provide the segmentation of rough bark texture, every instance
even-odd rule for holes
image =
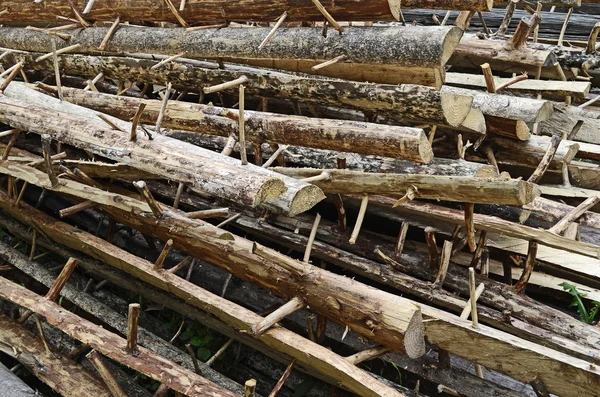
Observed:
[[[111,394],[102,381],[83,368],[79,364],[56,353],[47,354],[44,345],[40,339],[14,320],[0,314],[0,351],[15,358],[32,373],[60,394],[77,397],[92,396],[111,397]]]
[[[430,87],[414,85],[391,85],[339,80],[315,76],[288,74],[272,70],[268,70],[229,64],[221,70],[216,63],[179,59],[156,70],[150,68],[159,62],[153,59],[73,55],[64,54],[59,57],[60,68],[63,73],[83,76],[92,78],[102,72],[107,77],[158,84],[172,83],[174,88],[196,92],[201,92],[202,88],[234,80],[245,74],[249,80],[245,85],[245,92],[247,96],[275,97],[315,104],[336,106],[375,113],[395,120],[456,126],[460,125],[468,114],[472,101],[470,97],[437,91]],[[53,70],[53,63],[51,59],[33,62],[41,53],[31,54],[8,54],[2,61],[6,67],[15,63],[18,57],[24,57],[28,68],[39,70]]]
[[[497,179],[475,179],[471,177],[464,177],[400,174],[374,174],[343,170],[335,170],[275,167],[274,171],[298,178],[306,178],[319,175],[324,172],[330,175],[329,179],[313,182],[327,193],[356,194],[376,194],[401,196],[405,194],[410,187],[415,187],[417,191],[415,195],[419,198],[474,203],[488,203],[522,205],[530,202],[541,194],[536,185],[521,181]]]
[[[381,125],[377,124],[282,115],[244,110],[246,138],[255,143],[271,143],[288,144],[323,149],[346,151],[404,159],[427,163],[431,161],[433,154],[429,143],[422,129]],[[238,135],[239,110],[184,102],[170,101],[167,106],[161,126],[168,128],[189,130],[228,137],[231,133]],[[116,96],[86,91],[63,88],[63,96],[67,101],[127,120],[131,119],[142,102],[146,105],[140,122],[155,125],[161,106],[161,101]]]
[[[284,11],[288,12],[287,21],[323,21],[323,16],[310,0],[279,0],[275,1],[263,0],[226,1],[208,0],[187,0],[184,10],[179,12],[187,23],[203,22],[248,21],[276,21]],[[404,8],[426,8],[489,11],[493,0],[401,0],[369,0],[358,3],[351,0],[321,1],[321,3],[334,18],[339,21],[396,20],[391,9]],[[151,21],[179,22],[164,3],[147,0],[109,0],[95,3],[90,12],[84,16],[87,20],[102,21],[113,21],[118,16],[130,22]],[[42,3],[35,3],[24,0],[6,0],[2,5],[8,7],[10,13],[0,16],[0,23],[19,21],[24,22],[55,23],[57,14],[71,18],[73,14],[67,2],[56,0],[47,0]],[[72,0],[75,7],[80,13],[86,8],[87,0]]]
[[[269,32],[270,28],[234,28],[212,29],[189,32],[183,29],[146,28],[138,27],[122,27],[115,32],[106,49],[111,52],[137,52],[142,47],[146,52],[171,56],[184,50],[193,58],[207,58],[239,61],[256,65],[313,74],[311,67],[341,55],[346,56],[344,61],[319,70],[320,74],[353,80],[386,83],[417,83],[439,87],[443,84],[444,66],[456,47],[462,35],[462,30],[456,27],[422,27],[346,28],[343,35],[330,35],[326,38],[321,37],[321,28],[280,28],[270,42],[268,53],[257,49]],[[52,37],[38,32],[17,28],[0,28],[0,46],[28,51],[47,52],[51,47]],[[73,32],[72,38],[56,45],[61,48],[80,43],[77,52],[98,53],[97,49],[107,32],[107,28],[89,28]]]
[[[0,98],[6,106],[2,106],[1,119],[8,124],[21,125],[22,129],[30,132],[51,133],[55,139],[146,171],[161,175],[167,179],[188,183],[196,190],[245,203],[253,207],[272,200],[285,193],[286,202],[281,203],[283,212],[297,213],[305,211],[324,198],[323,194],[316,187],[290,179],[286,182],[273,173],[253,165],[242,166],[238,161],[215,153],[156,134],[152,140],[140,139],[136,142],[129,141],[129,133],[102,126],[94,118],[95,112],[42,95],[41,99],[46,107],[41,107],[5,97]],[[20,97],[22,95],[33,97],[30,89],[17,88],[4,94]],[[156,161],[156,154],[163,152],[162,161]],[[60,110],[58,114],[47,109],[52,106]],[[124,123],[125,131],[132,129],[129,123]],[[59,113],[66,110],[70,113]]]
[[[152,353],[148,349],[139,347],[136,356],[126,353],[126,340],[64,309],[60,306],[4,278],[0,278],[0,296],[45,317],[48,323],[60,329],[73,338],[78,340],[110,358],[142,373],[149,377],[162,383],[168,384],[169,388],[189,396],[196,396],[233,397],[237,395],[218,386],[191,371],[182,368],[174,363]]]
[[[7,368],[2,364],[0,362],[0,388],[5,391],[10,391],[10,397],[33,397],[39,394],[32,389],[22,380],[14,374]]]

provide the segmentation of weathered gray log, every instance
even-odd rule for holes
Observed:
[[[484,178],[426,175],[400,174],[374,174],[343,170],[276,167],[272,170],[288,176],[299,178],[307,178],[325,174],[327,178],[313,182],[327,193],[354,194],[374,194],[402,196],[412,187],[416,188],[415,196],[419,198],[474,203],[489,203],[523,205],[530,202],[541,194],[536,185],[524,181]]]
[[[299,116],[289,116],[263,112],[244,111],[246,139],[256,144],[265,143],[288,144],[323,149],[346,151],[404,159],[427,163],[431,161],[433,154],[428,140],[422,129],[381,125],[370,123],[311,118]],[[168,128],[188,130],[228,137],[232,134],[238,135],[239,110],[175,101],[168,102],[161,125]],[[63,87],[63,96],[67,101],[127,120],[132,119],[141,103],[146,104],[140,122],[155,125],[163,101],[116,96],[88,91],[71,89]]]
[[[554,112],[551,118],[539,124],[539,133],[550,136],[555,135],[566,137],[569,139],[595,144],[600,144],[600,111],[589,110],[567,105],[563,103],[553,103]]]
[[[65,54],[60,56],[59,62],[62,73],[85,76],[91,78],[101,73],[109,78],[122,79],[158,84],[163,84],[167,81],[171,82],[174,88],[191,92],[201,92],[203,87],[210,86],[237,79],[244,74],[249,80],[245,85],[245,92],[247,96],[277,97],[315,104],[349,108],[384,115],[393,120],[456,126],[460,125],[467,115],[472,101],[469,97],[436,91],[430,87],[413,85],[389,85],[357,82],[304,75],[289,74],[267,69],[261,69],[228,64],[223,70],[215,63],[181,59],[163,66],[159,71],[150,68],[159,62],[154,59],[148,59],[121,57],[87,56]],[[35,62],[40,53],[30,54],[9,54],[1,60],[7,68],[23,56],[29,69],[42,70],[53,70],[53,63],[51,59]]]
[[[10,397],[33,397],[39,394],[29,387],[26,383],[13,373],[0,362],[0,386],[1,390],[10,391]]]
[[[207,0],[188,0],[185,4],[185,8],[178,12],[187,23],[239,21],[275,21],[285,10],[288,14],[287,21],[323,21],[323,15],[310,0],[295,1],[291,0],[278,0],[274,2],[265,0],[221,1]],[[398,19],[398,8],[426,8],[487,11],[492,8],[493,0],[401,0],[371,0],[363,1],[359,4],[351,0],[334,1],[322,1],[323,5],[336,20],[347,21],[394,20]],[[86,19],[97,21],[114,21],[118,15],[123,20],[134,22],[147,21],[163,21],[179,23],[179,21],[164,3],[150,0],[111,0],[113,1],[95,3],[89,12],[84,15]],[[3,3],[11,12],[0,16],[0,23],[12,22],[45,23],[55,23],[57,15],[72,17],[72,11],[68,3],[58,0],[46,0],[43,4],[20,0],[8,0]],[[87,0],[72,0],[75,7],[80,13],[86,8]]]
[[[16,359],[33,374],[57,392],[63,395],[71,395],[75,397],[94,396],[108,397],[113,396],[101,380],[85,369],[79,364],[57,353],[48,354],[41,339],[35,336],[22,325],[0,313],[0,351]],[[3,389],[2,394],[11,391]]]
[[[319,74],[353,80],[395,84],[412,83],[441,87],[444,79],[444,67],[462,37],[462,30],[456,27],[440,27],[394,27],[362,29],[358,27],[347,28],[343,35],[330,35],[326,38],[320,36],[321,28],[280,28],[270,42],[268,53],[257,49],[269,32],[270,28],[234,28],[210,29],[188,32],[184,29],[175,29],[132,27],[122,27],[115,32],[105,50],[111,52],[137,52],[141,48],[148,53],[171,55],[186,50],[189,57],[198,58],[220,59],[313,74],[311,67],[344,54],[345,60],[319,70]],[[51,48],[51,36],[34,31],[18,28],[0,28],[0,47],[29,51],[46,52]],[[107,28],[89,28],[73,32],[69,40],[56,44],[61,48],[80,43],[76,51],[86,53],[98,53],[98,47],[107,33]]]
[[[0,101],[4,103],[0,112],[0,118],[8,125],[20,125],[22,129],[30,132],[49,133],[56,139],[130,165],[148,172],[155,173],[169,179],[187,183],[191,185],[193,189],[254,206],[272,200],[285,193],[286,200],[278,204],[284,212],[295,214],[305,211],[324,198],[322,192],[314,186],[291,179],[285,180],[273,173],[253,165],[242,166],[237,160],[156,134],[152,140],[132,142],[129,139],[130,124],[114,119],[116,123],[124,126],[124,132],[101,126],[102,122],[93,111],[49,97],[22,86],[18,87],[9,86],[4,94],[16,97],[24,97],[29,103],[1,96]],[[168,148],[168,155],[159,161],[152,161],[156,154]],[[45,107],[30,104],[35,98],[45,105]]]

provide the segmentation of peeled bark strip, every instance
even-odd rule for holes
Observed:
[[[422,129],[381,125],[377,124],[283,115],[245,110],[245,134],[248,140],[257,143],[275,143],[341,151],[350,151],[364,154],[377,155],[427,163],[431,161],[433,154],[431,147]],[[237,137],[239,110],[175,101],[169,101],[162,123],[162,127],[186,130],[228,137],[233,132]],[[140,104],[146,104],[140,121],[147,124],[156,124],[162,101],[125,97],[120,97],[88,91],[63,88],[63,95],[67,101],[127,120],[132,118]]]
[[[135,356],[126,352],[126,340],[64,309],[60,306],[4,278],[0,278],[0,296],[45,317],[48,323],[58,328],[72,337],[91,347],[106,356],[139,372],[159,382],[168,384],[170,389],[191,396],[233,397],[237,395],[218,386],[191,371],[184,369],[176,364],[157,355],[144,348],[139,347]]]
[[[267,97],[275,97],[322,105],[327,105],[371,112],[399,121],[411,121],[439,125],[460,126],[467,116],[473,101],[469,96],[437,91],[430,87],[415,85],[390,85],[340,80],[315,76],[288,74],[282,72],[229,64],[225,69],[220,69],[216,63],[195,61],[188,59],[182,59],[164,66],[159,71],[151,68],[159,62],[157,60],[136,58],[74,55],[65,54],[60,57],[60,68],[63,73],[85,76],[96,76],[101,73],[107,77],[158,84],[163,84],[168,80],[176,89],[200,92],[205,87],[237,79],[244,74],[249,79],[245,84],[245,93],[252,96]],[[25,58],[27,67],[37,70],[53,70],[52,60],[34,61],[42,53],[22,54],[8,54],[3,60],[6,66],[18,62],[17,56]]]
[[[253,207],[277,198],[285,192],[288,199],[281,204],[283,212],[296,214],[307,210],[324,198],[322,192],[314,186],[291,179],[284,180],[268,170],[252,165],[241,166],[237,160],[156,134],[152,140],[129,141],[129,134],[102,126],[97,122],[84,118],[90,111],[40,94],[46,108],[1,96],[0,101],[5,104],[0,110],[0,119],[7,124],[21,125],[22,130],[43,134],[50,133],[55,139],[129,165],[136,168],[159,175],[166,179],[189,183],[193,190],[236,201]],[[31,101],[35,96],[30,91],[21,88],[8,95],[26,95]],[[50,106],[71,113],[60,113],[48,110]],[[158,153],[163,153],[159,161],[156,157]]]
[[[123,27],[115,32],[105,50],[112,52],[138,52],[141,47],[145,52],[171,56],[185,50],[189,57],[229,60],[260,66],[313,74],[312,66],[342,55],[346,60],[319,70],[320,74],[352,80],[397,84],[412,83],[442,87],[444,76],[444,66],[454,51],[462,35],[462,30],[456,27],[373,27],[365,29],[353,27],[346,28],[343,35],[332,35],[316,40],[321,32],[321,28],[280,28],[269,44],[269,51],[265,52],[257,49],[262,41],[269,32],[269,28],[233,28],[211,29],[188,32],[184,29],[129,27]],[[0,46],[28,51],[45,52],[50,48],[52,37],[39,32],[18,28],[0,28]],[[97,49],[107,32],[106,28],[89,28],[72,33],[71,39],[66,42],[57,43],[58,47],[64,48],[69,45],[80,44],[78,51],[85,53],[98,53]]]
[[[524,181],[465,177],[400,174],[379,174],[363,173],[354,171],[340,170],[274,167],[274,171],[297,178],[306,178],[315,176],[325,173],[329,175],[329,179],[313,182],[327,193],[356,194],[404,195],[410,187],[416,188],[416,197],[421,198],[454,201],[458,202],[523,205],[529,203],[541,194],[536,185]]]
[[[83,397],[90,396],[111,397],[112,395],[103,382],[85,369],[79,364],[56,353],[48,354],[41,340],[20,324],[0,313],[0,351],[16,359],[33,374],[57,392],[65,396]]]
[[[221,23],[227,20],[240,21],[275,21],[286,10],[290,21],[323,21],[323,16],[310,0],[279,0],[275,1],[263,0],[225,1],[203,0],[187,0],[184,9],[178,12],[187,23]],[[369,0],[358,3],[351,0],[337,0],[333,2],[323,1],[323,4],[334,18],[341,21],[390,20],[397,20],[394,10],[401,8],[425,8],[490,11],[492,6],[492,0],[397,0]],[[113,0],[109,2],[96,2],[84,18],[96,21],[114,21],[117,16],[124,20],[133,22],[148,21],[163,21],[175,23],[180,22],[164,3],[150,0]],[[73,13],[67,2],[56,0],[45,0],[43,4],[30,2],[26,0],[7,0],[1,5],[8,7],[12,12],[0,16],[0,23],[19,21],[31,23],[54,23],[57,15],[72,17]],[[74,7],[81,12],[86,6],[88,0],[73,0]]]

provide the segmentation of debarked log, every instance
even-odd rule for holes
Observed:
[[[85,76],[91,78],[101,73],[108,78],[124,79],[162,85],[167,81],[172,83],[174,88],[191,92],[201,92],[203,88],[246,76],[248,80],[245,84],[245,92],[248,96],[294,100],[308,103],[340,107],[379,114],[397,121],[410,121],[421,124],[460,126],[470,112],[473,99],[468,96],[446,92],[437,91],[430,87],[419,85],[393,85],[351,81],[314,76],[290,74],[268,69],[262,69],[230,64],[222,69],[215,63],[190,60],[181,58],[162,67],[158,70],[152,68],[159,60],[141,58],[63,54],[59,58],[61,73]],[[42,53],[15,53],[6,55],[2,60],[7,68],[23,58],[29,70],[53,70],[52,58],[34,62]]]
[[[463,32],[460,28],[444,26],[440,27],[372,27],[366,28],[354,27],[346,28],[343,35],[330,35],[326,38],[320,37],[321,28],[280,28],[269,44],[268,53],[257,49],[269,32],[270,28],[233,28],[209,29],[189,32],[184,29],[170,28],[120,27],[113,35],[105,51],[120,53],[125,52],[134,53],[143,47],[145,52],[172,56],[185,50],[190,58],[219,59],[312,74],[316,73],[311,68],[319,63],[344,55],[344,60],[319,70],[322,75],[352,80],[394,84],[411,83],[441,87],[444,79],[444,66],[456,48]],[[46,52],[51,49],[52,37],[39,32],[18,28],[0,28],[0,47],[29,51]],[[70,39],[56,45],[61,48],[79,44],[77,51],[84,53],[98,53],[98,47],[107,33],[107,28],[87,28],[73,32]]]
[[[323,21],[323,16],[310,0],[279,0],[275,1],[261,0],[227,1],[201,0],[187,0],[184,8],[178,12],[187,23],[222,23],[228,21],[275,21],[285,10],[288,14],[287,21]],[[336,20],[345,21],[397,20],[400,6],[404,9],[413,8],[424,8],[489,11],[493,4],[492,0],[371,0],[358,2],[350,0],[340,0],[333,2],[322,1],[323,5]],[[96,21],[114,21],[118,15],[122,20],[134,22],[147,21],[162,21],[178,23],[179,21],[164,3],[150,0],[111,0],[113,1],[95,3],[89,12],[85,14],[85,18]],[[16,21],[34,23],[55,23],[57,16],[72,17],[72,11],[68,3],[58,0],[46,0],[43,4],[21,0],[6,0],[2,5],[7,7],[11,12],[0,16],[0,23],[14,22]],[[87,0],[73,0],[74,7],[81,13],[86,7]]]
[[[246,138],[256,144],[264,143],[275,143],[376,155],[428,163],[433,157],[431,147],[422,129],[374,124],[370,123],[292,116],[248,110],[244,112]],[[177,101],[168,102],[161,125],[166,128],[179,129],[229,137],[233,132],[237,137],[239,110]],[[163,101],[124,97],[62,87],[63,96],[67,101],[127,120],[132,119],[141,104],[146,104],[140,122],[155,125]]]
[[[164,178],[190,184],[195,190],[236,201],[253,207],[272,200],[285,193],[286,200],[280,203],[284,212],[295,214],[305,211],[324,198],[322,192],[314,186],[291,179],[285,180],[271,172],[250,164],[242,166],[237,160],[157,134],[150,140],[140,139],[135,142],[129,141],[129,133],[102,126],[93,111],[57,100],[21,86],[15,89],[10,87],[5,91],[5,95],[24,96],[29,102],[36,98],[44,102],[45,107],[2,96],[0,100],[3,104],[0,111],[0,119],[7,124],[26,131],[52,135],[54,139],[98,154],[148,172],[163,176]],[[131,129],[130,123],[124,123],[127,132]],[[58,112],[49,110],[52,105]]]
[[[434,175],[397,174],[392,173],[378,174],[344,170],[274,167],[274,171],[297,178],[307,178],[325,174],[324,179],[313,182],[327,193],[354,194],[374,194],[400,196],[404,195],[411,187],[416,190],[415,196],[419,198],[474,203],[488,203],[520,205],[529,203],[540,195],[540,190],[532,183],[515,180]]]

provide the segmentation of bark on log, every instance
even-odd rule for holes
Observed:
[[[156,226],[154,231],[179,235],[176,229],[191,235],[184,239],[172,236],[176,247],[191,251],[200,250],[208,250],[203,257],[219,266],[224,266],[234,274],[242,278],[250,278],[288,299],[297,295],[296,288],[303,284],[303,296],[314,311],[347,324],[355,331],[379,342],[391,345],[416,357],[424,353],[424,346],[419,338],[420,314],[418,307],[409,301],[390,297],[385,300],[378,290],[319,269],[308,268],[306,264],[294,261],[287,257],[272,250],[260,248],[261,256],[250,251],[257,248],[252,242],[235,236],[200,220],[189,219],[180,213],[164,209],[164,217],[157,223],[155,219],[148,219]],[[115,215],[129,218],[134,222],[146,222],[141,218],[130,211],[140,214],[149,210],[146,204],[124,196],[117,195],[67,180],[63,180],[60,187],[55,188],[76,197],[89,196],[91,190],[95,191],[97,200],[112,208],[109,212],[118,211]],[[44,173],[32,169],[26,170],[21,166],[10,165],[10,168],[36,185],[47,186]],[[385,308],[393,304],[396,309],[386,312]],[[110,196],[120,202],[112,205]],[[383,330],[373,334],[373,327]],[[365,302],[369,302],[370,309],[364,308]],[[266,266],[271,270],[266,274],[263,270]],[[283,280],[294,280],[294,283],[284,283]],[[327,283],[314,281],[327,279]],[[322,299],[329,295],[332,299]],[[402,305],[402,310],[398,310],[398,305]]]
[[[0,118],[7,124],[21,125],[22,129],[30,132],[51,133],[55,139],[102,155],[111,159],[125,163],[142,170],[160,175],[166,179],[189,183],[194,190],[241,202],[253,207],[276,198],[285,192],[284,201],[280,200],[279,205],[284,212],[295,214],[305,211],[324,198],[322,192],[314,186],[291,179],[285,180],[270,172],[254,165],[243,166],[236,160],[155,134],[153,140],[130,142],[128,134],[102,126],[96,120],[84,117],[90,114],[94,117],[95,112],[75,105],[71,105],[28,89],[9,87],[4,94],[19,97],[25,97],[28,101],[41,100],[45,108],[2,96],[0,102],[5,104],[0,112]],[[163,161],[156,161],[156,153],[165,153]],[[124,125],[127,132],[131,129],[130,124],[115,120]],[[60,112],[50,111],[51,106]]]
[[[320,28],[280,28],[269,44],[269,52],[265,53],[257,49],[264,38],[269,32],[270,28],[235,28],[209,29],[192,32],[181,29],[122,27],[113,34],[106,48],[110,52],[138,52],[141,47],[147,52],[171,56],[185,50],[189,57],[239,61],[260,66],[313,74],[312,67],[318,64],[341,55],[345,55],[345,60],[318,71],[323,75],[353,80],[395,84],[410,83],[430,85],[440,89],[444,79],[444,66],[454,51],[462,35],[462,30],[456,27],[423,27],[346,28],[343,35],[330,35],[326,38],[320,37]],[[27,51],[46,52],[51,46],[52,37],[39,32],[18,28],[0,28],[0,46]],[[107,28],[88,28],[72,34],[71,40],[56,44],[61,48],[71,45],[80,44],[77,50],[84,53],[98,53],[97,49],[107,33]]]
[[[570,139],[595,144],[600,144],[600,111],[589,110],[558,103],[553,103],[554,112],[551,118],[539,124],[539,130],[541,134],[550,136],[555,135],[566,137]]]
[[[79,364],[56,353],[48,354],[44,345],[41,340],[15,321],[1,314],[0,315],[0,351],[16,359],[33,374],[57,392],[63,395],[82,397],[87,396],[93,396],[112,397],[111,393],[101,380],[86,370]]]
[[[355,153],[344,153],[347,170],[375,173],[388,173],[459,176],[470,176],[484,178],[491,178],[499,176],[494,167],[486,164],[441,158],[434,158],[430,164],[420,164],[405,160],[372,156],[365,156]],[[285,149],[290,155],[286,162],[303,167],[333,169],[337,168],[337,160],[340,153],[336,151],[305,148],[301,147],[291,146]],[[208,149],[221,151],[225,146],[227,141],[225,138],[181,131],[167,132],[167,135]],[[269,145],[264,144],[261,151],[264,159],[268,159],[273,152]],[[89,171],[101,178],[111,175],[101,166],[99,171]],[[251,145],[247,144],[248,154],[253,152]],[[92,167],[93,164],[82,163],[82,167]],[[239,144],[235,144],[234,150],[239,153]]]
[[[288,14],[287,21],[323,21],[323,16],[310,0],[293,1],[289,0],[280,0],[273,2],[265,0],[224,1],[204,0],[187,0],[184,9],[178,12],[187,23],[220,23],[228,21],[275,21],[285,10]],[[358,4],[352,0],[335,1],[322,1],[323,5],[336,21],[398,20],[398,9],[424,8],[489,11],[492,7],[493,0],[401,0],[367,0]],[[113,0],[108,2],[97,2],[85,16],[86,20],[101,21],[114,21],[118,15],[123,20],[132,22],[153,21],[180,22],[163,2],[156,3],[150,0]],[[26,0],[8,0],[3,3],[11,12],[0,16],[0,23],[15,22],[40,23],[56,23],[56,16],[72,17],[72,11],[68,3],[57,0],[46,0],[43,4],[30,2]],[[88,0],[73,0],[73,4],[78,11],[84,10]]]
[[[427,311],[431,316],[431,321],[426,324],[426,330],[431,333],[432,339],[443,348],[449,351],[459,351],[462,356],[472,358],[488,368],[500,368],[518,378],[528,378],[535,374],[541,376],[552,391],[567,396],[574,396],[581,392],[588,393],[595,389],[598,375],[584,362],[505,334],[481,325],[480,329],[473,329],[468,325],[453,316],[435,309],[427,307]],[[6,205],[5,196],[1,193],[0,205],[14,216],[21,219],[33,219],[30,214],[23,216],[23,210],[32,211],[37,214],[35,218],[38,226],[46,228],[55,228],[59,226],[66,231],[69,227],[50,218],[48,222],[42,222],[44,215],[25,206],[18,212],[10,210],[10,205]],[[491,357],[479,355],[480,350],[487,342],[493,343],[503,354]],[[186,252],[196,251],[193,247],[203,243],[204,239],[189,238],[186,243]],[[557,378],[557,373],[566,375],[570,380],[579,375],[586,382],[569,383]],[[81,240],[82,232],[78,231],[79,238],[69,241],[62,236],[61,242],[76,245],[78,249],[82,249]],[[220,250],[216,257],[206,251],[204,256],[214,263],[220,263],[224,251]],[[498,363],[504,357],[511,357],[515,354],[528,359],[524,360]],[[138,262],[137,258],[130,258],[126,261],[119,260],[120,266],[129,268],[133,261]],[[107,260],[114,252],[114,248],[106,252],[102,250],[103,259]],[[292,266],[290,259],[280,254],[281,259],[288,266]],[[397,297],[377,291],[388,296],[385,302],[392,302]],[[180,293],[176,286],[170,285],[171,292]],[[163,285],[164,281],[158,281],[155,274],[152,282]],[[280,283],[273,283],[271,289],[282,287]],[[150,267],[146,264],[142,269],[146,272],[151,272]],[[248,250],[242,250],[237,254],[232,253],[228,256],[244,254]],[[452,334],[457,334],[460,338],[447,338]],[[248,266],[248,261],[236,263]],[[161,233],[160,226],[153,231]],[[237,262],[227,261],[229,266]],[[261,264],[260,268],[264,270],[265,264]],[[441,339],[441,333],[447,336]],[[400,306],[395,305],[396,312]],[[256,281],[264,282],[264,278]],[[268,269],[276,270],[275,266]],[[192,297],[191,302],[198,298]],[[251,269],[246,266],[246,272]],[[319,268],[312,271],[319,272]],[[51,237],[57,237],[56,233]],[[179,287],[183,284],[179,281]],[[311,304],[311,308],[317,308]],[[270,331],[263,335],[269,335]],[[375,338],[379,333],[375,332]]]
[[[377,124],[281,115],[270,113],[251,111],[245,111],[245,133],[248,140],[257,144],[266,143],[288,144],[321,149],[327,149],[390,157],[427,163],[431,161],[433,154],[431,147],[422,129],[381,125]],[[187,130],[228,137],[232,133],[237,135],[239,110],[175,101],[169,101],[161,126],[167,128]],[[149,124],[155,124],[161,107],[161,101],[117,96],[67,88],[62,89],[64,100],[127,120],[132,118],[141,103],[146,105],[140,121]]]
[[[245,85],[246,95],[264,97],[277,97],[309,103],[347,108],[375,113],[399,121],[413,121],[420,124],[424,123],[438,125],[459,126],[467,117],[473,100],[465,96],[436,91],[430,87],[411,85],[389,85],[320,78],[315,76],[288,74],[276,71],[227,64],[226,69],[220,69],[216,63],[204,62],[182,59],[164,66],[159,70],[151,69],[159,61],[152,59],[72,55],[64,54],[58,59],[62,73],[86,76],[96,76],[102,72],[106,77],[158,84],[163,84],[167,81],[171,82],[175,88],[192,92],[200,92],[204,86],[209,86],[236,79],[243,75],[247,76],[249,81]],[[16,57],[24,57],[28,68],[38,70],[53,70],[53,63],[51,59],[38,62],[33,62],[41,53],[30,54],[9,54],[2,60],[6,66],[18,61]]]
[[[315,176],[325,173],[329,175],[329,179],[313,182],[327,193],[354,194],[361,194],[404,195],[411,186],[416,188],[416,197],[427,199],[442,200],[473,203],[490,203],[520,205],[527,204],[540,195],[540,192],[536,185],[522,181],[497,179],[475,179],[471,177],[460,177],[400,174],[374,174],[343,170],[275,167],[274,171],[297,178],[306,178]]]
[[[218,386],[191,371],[182,368],[176,364],[156,355],[145,348],[139,347],[136,356],[126,353],[126,340],[72,313],[65,310],[60,306],[4,278],[0,278],[0,296],[45,317],[48,323],[60,329],[71,337],[84,343],[106,356],[135,370],[159,382],[168,384],[170,389],[191,396],[223,396],[232,397],[237,395]]]

